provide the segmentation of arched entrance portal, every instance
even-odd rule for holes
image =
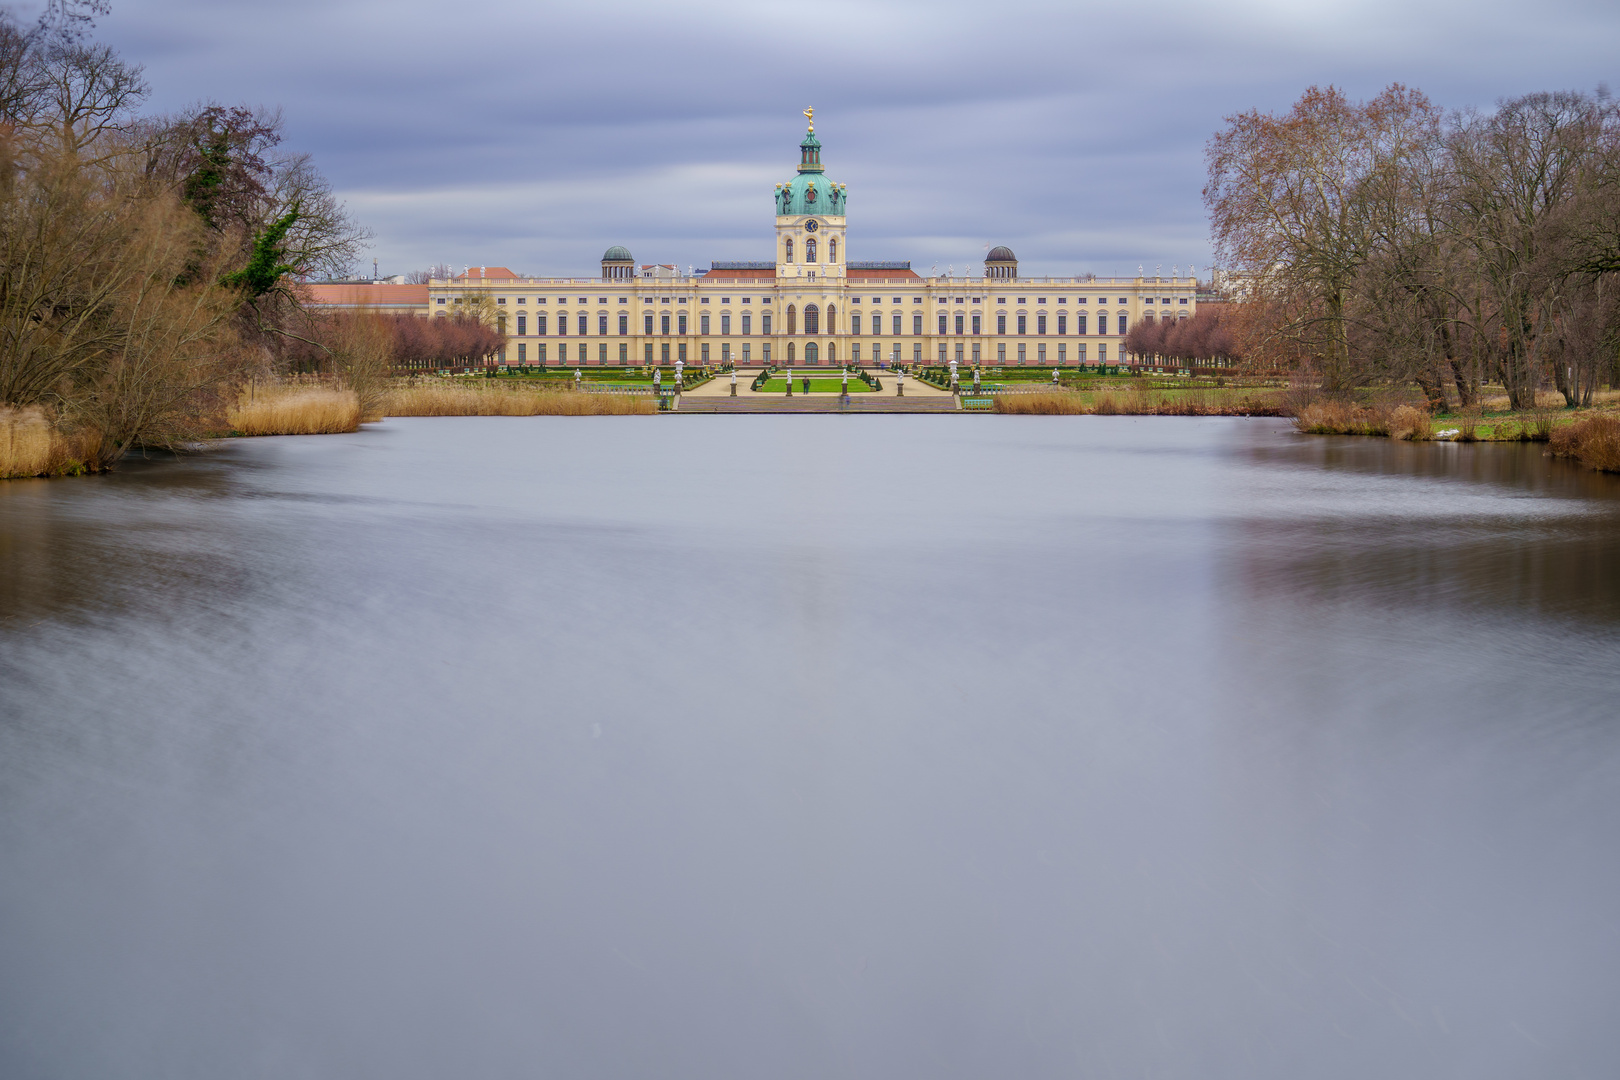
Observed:
[[[806,365],[814,365],[818,364],[818,345],[814,342],[807,343],[804,351],[805,361]],[[807,309],[806,316],[808,321],[812,309]]]

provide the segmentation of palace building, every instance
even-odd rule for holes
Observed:
[[[1194,277],[1021,277],[1014,252],[997,246],[985,258],[982,276],[918,276],[907,262],[864,261],[850,258],[846,187],[827,177],[811,120],[794,177],[774,187],[775,259],[756,262],[713,262],[707,271],[685,272],[670,264],[639,264],[622,245],[606,249],[598,276],[565,278],[520,277],[500,267],[473,268],[460,277],[433,280],[425,288],[426,313],[432,318],[466,310],[473,297],[484,312],[492,310],[509,339],[502,364],[576,367],[655,364],[828,366],[945,363],[991,366],[1065,366],[1129,363],[1121,348],[1126,330],[1140,320],[1185,320],[1197,309]]]

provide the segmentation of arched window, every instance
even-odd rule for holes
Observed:
[[[819,333],[819,310],[816,304],[808,304],[804,310],[804,333],[811,335]]]
[[[836,307],[830,304],[827,310],[826,328],[826,332],[830,334],[834,334],[838,333],[836,319]]]
[[[838,240],[835,238],[829,240],[829,257],[828,261],[836,264],[838,256]]]
[[[795,305],[790,304],[786,311],[786,333],[791,334],[796,333],[797,310]]]
[[[794,262],[794,243],[792,237],[786,239],[785,244],[785,262],[790,264]]]
[[[813,263],[817,262],[817,241],[813,238],[808,238],[805,246],[806,252],[805,258],[807,263]]]
[[[795,359],[795,347],[794,343],[790,342],[787,347],[787,364],[792,365]]]
[[[818,347],[816,343],[812,342],[806,344],[805,355],[805,363],[808,365],[814,365],[818,363]]]
[[[830,342],[828,346],[827,354],[829,366],[837,363],[837,356],[836,343]]]

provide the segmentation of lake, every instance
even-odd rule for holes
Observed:
[[[33,1078],[828,1077],[1488,1078],[1609,1075],[1620,1053],[1620,481],[1543,458],[1540,447],[1427,445],[1297,435],[1282,421],[1234,418],[823,416],[394,419],[351,436],[240,440],[182,460],[132,461],[110,477],[0,483],[0,1076]]]

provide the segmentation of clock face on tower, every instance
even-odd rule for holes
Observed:
[[[809,232],[814,232],[818,230],[819,226],[818,222],[814,219],[806,220],[804,227]]]

